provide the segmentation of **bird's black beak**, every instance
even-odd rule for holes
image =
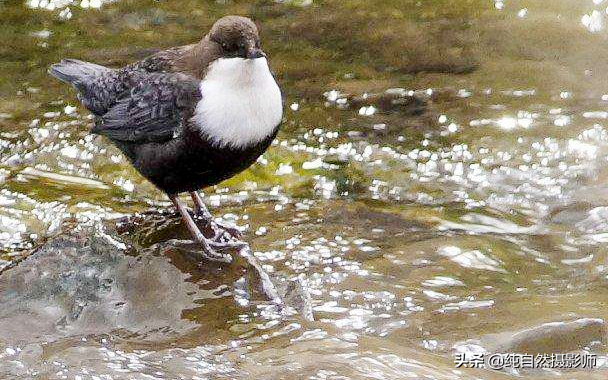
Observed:
[[[251,47],[247,49],[246,54],[246,58],[249,59],[254,59],[259,58],[266,57],[265,53],[259,48],[253,47]]]

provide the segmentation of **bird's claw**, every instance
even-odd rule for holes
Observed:
[[[233,256],[219,252],[229,248],[236,247],[236,245],[225,243],[219,243],[214,241],[208,240],[203,241],[170,239],[167,243],[179,249],[195,255],[198,255],[210,261],[225,263],[232,263],[232,257]]]
[[[225,233],[234,238],[238,240],[241,240],[243,236],[241,232],[238,228],[221,223],[213,221],[211,223],[215,230],[223,230],[223,233]]]
[[[216,222],[211,215],[207,212],[203,211],[199,209],[195,209],[195,218],[203,222],[213,230],[214,234],[214,240],[219,240],[223,235],[227,235],[228,239],[232,239],[241,240],[243,236],[241,232],[237,227],[228,225],[220,222]]]
[[[222,242],[218,241],[214,241],[209,243],[212,247],[212,248],[220,250],[229,249],[240,248],[238,249],[248,246],[248,243],[247,243],[243,241],[230,240],[228,241]]]

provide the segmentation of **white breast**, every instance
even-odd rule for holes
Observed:
[[[249,146],[261,141],[270,135],[281,121],[282,117],[282,102],[280,90],[269,69],[266,58],[259,58],[251,60],[240,58],[222,58],[212,62],[204,79],[200,84],[200,90],[202,98],[197,105],[192,120],[203,136],[211,140],[218,146],[229,146],[235,148],[241,148]]]

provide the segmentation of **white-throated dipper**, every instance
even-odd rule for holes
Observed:
[[[142,60],[118,69],[67,58],[49,68],[49,74],[74,86],[82,104],[95,115],[95,124],[91,132],[108,137],[129,159],[139,172],[168,195],[180,213],[186,226],[204,253],[213,258],[223,257],[217,250],[236,244],[204,237],[177,194],[189,191],[199,214],[213,225],[212,219],[197,191],[205,187],[214,185],[248,168],[268,147],[276,135],[282,118],[282,100],[280,90],[269,68],[266,57],[261,49],[257,27],[248,17],[227,16],[218,20],[200,42],[162,51]],[[236,237],[238,231],[222,226],[224,230]]]

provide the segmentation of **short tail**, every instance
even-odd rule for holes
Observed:
[[[50,75],[64,82],[72,84],[77,89],[80,91],[85,91],[89,83],[96,78],[109,71],[112,71],[112,69],[99,65],[74,59],[64,59],[61,62],[51,65],[48,71]]]

